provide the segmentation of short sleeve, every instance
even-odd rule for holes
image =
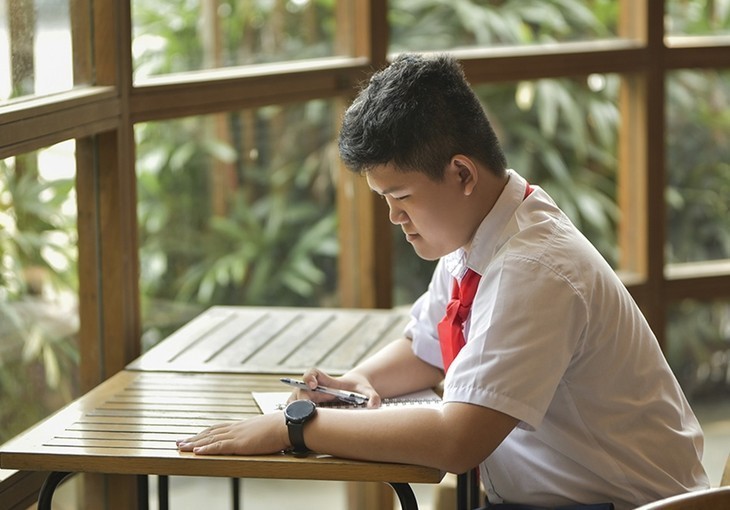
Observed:
[[[435,269],[427,291],[417,299],[411,308],[410,319],[405,328],[404,335],[412,340],[412,347],[414,352],[419,358],[436,367],[443,368],[443,364],[437,330],[437,326],[444,315],[449,296],[448,291],[452,277],[440,260]]]

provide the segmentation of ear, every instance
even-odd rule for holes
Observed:
[[[467,196],[471,195],[475,188],[479,176],[477,167],[469,157],[459,154],[457,154],[451,158],[449,167],[453,174],[458,180],[463,190],[464,195]]]

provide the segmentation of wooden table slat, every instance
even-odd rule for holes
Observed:
[[[235,310],[224,307],[212,307],[186,324],[157,345],[154,353],[152,357],[157,361],[171,362],[179,352],[183,352],[191,346],[206,338],[218,328],[224,325],[229,321],[235,319],[236,315]]]
[[[333,367],[345,370],[357,364],[383,346],[401,335],[408,319],[404,316],[372,314],[367,316],[365,320],[356,331],[351,332],[350,338],[356,338],[357,342],[350,342],[344,345],[339,345],[337,349],[332,349],[315,364],[319,366]]]
[[[275,318],[268,314],[255,315],[241,312],[235,314],[226,324],[207,335],[204,342],[200,341],[176,354],[170,361],[173,362],[178,361],[182,363],[191,362],[208,366],[218,363],[229,364],[240,364],[240,360],[246,356],[245,352],[255,350],[259,344],[267,341],[279,331],[289,319],[279,316]],[[243,350],[242,354],[236,350]]]
[[[335,375],[342,373],[402,334],[409,315],[404,311],[318,308],[254,307],[234,307],[216,306],[208,310],[127,366],[129,370],[249,374],[301,374],[314,365]]]

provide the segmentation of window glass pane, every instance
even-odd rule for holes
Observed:
[[[666,4],[667,14],[665,18],[665,29],[668,35],[713,35],[730,34],[730,4],[726,1],[704,0],[668,0]]]
[[[394,52],[447,50],[458,48],[540,44],[612,38],[616,38],[619,2],[608,0],[576,0],[567,2],[563,0],[531,1],[517,0],[468,0],[456,2],[445,2],[441,0],[422,0],[416,3],[411,0],[390,0],[389,5],[389,22],[391,27],[390,50]]]
[[[71,23],[68,1],[0,0],[0,104],[12,98],[31,95],[44,95],[69,90],[73,87],[73,77]]]
[[[297,0],[272,1],[268,0],[132,0],[133,33],[133,53],[135,81],[149,76],[222,67],[324,57],[349,53],[348,42],[343,35],[340,42],[335,40],[336,33],[350,35],[352,30],[347,31],[351,1]]]
[[[672,305],[669,310],[668,317],[667,342],[666,355],[686,394],[693,400],[710,399],[721,397],[726,398],[730,393],[730,301],[705,302],[688,299]]]
[[[730,139],[730,71],[694,71],[684,70],[670,73],[667,83],[667,139],[666,144],[667,190],[666,195],[668,212],[666,258],[668,263],[695,262],[730,258]]]
[[[68,141],[46,149],[0,160],[0,444],[70,401],[78,392],[78,280],[77,276],[75,170],[75,142]]]
[[[136,125],[141,274],[145,347],[152,345],[201,311],[213,305],[337,306],[336,268],[338,248],[333,177],[337,164],[333,102],[318,100],[296,105],[272,106],[224,114]]]
[[[594,74],[583,78],[546,79],[516,83],[477,85],[475,89],[505,150],[508,165],[534,184],[544,188],[616,270],[621,268],[621,260],[616,231],[620,217],[617,202],[617,143],[619,116],[617,104],[620,80],[618,75]],[[425,290],[433,265],[413,262],[412,250],[403,239],[402,233],[397,229],[394,279],[395,283],[394,300],[397,304],[411,302]],[[417,286],[410,279],[416,270],[421,275]]]
[[[703,463],[710,473],[719,473],[710,480],[716,484],[727,459],[728,421],[730,417],[730,408],[727,404],[730,393],[730,301],[700,301],[687,299],[669,306],[666,354],[671,366],[691,404],[701,422],[706,435],[705,453]]]

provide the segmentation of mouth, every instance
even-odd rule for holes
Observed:
[[[406,240],[406,241],[411,242],[413,242],[416,238],[420,237],[419,234],[415,233],[410,233],[404,232]]]

